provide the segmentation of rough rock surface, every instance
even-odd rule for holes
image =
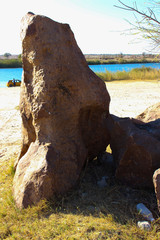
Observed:
[[[103,81],[99,78],[90,70],[86,61],[74,38],[74,36],[68,24],[61,24],[43,16],[28,13],[22,20],[22,30],[21,35],[23,51],[22,57],[23,63],[23,76],[21,88],[20,104],[20,108],[22,120],[22,135],[23,141],[20,155],[16,165],[17,166],[13,185],[13,191],[15,200],[18,207],[26,207],[31,204],[36,203],[43,198],[49,198],[57,194],[63,194],[75,186],[79,178],[87,158],[92,158],[104,151],[109,142],[109,136],[105,122],[109,112],[109,106],[110,98],[105,85]]]
[[[160,212],[160,168],[158,169],[154,172],[153,178],[153,182],[154,186],[157,199],[157,204],[159,212]]]
[[[113,115],[111,115],[108,119],[107,125],[110,132],[111,139],[111,143],[110,143],[113,155],[114,160],[116,163],[116,178],[122,182],[130,185],[136,187],[153,187],[152,177],[155,170],[160,167],[160,119],[149,123],[144,123],[140,121],[135,119],[125,118],[119,118]]]
[[[153,105],[148,108],[142,113],[136,117],[137,119],[142,121],[147,122],[153,121],[159,118],[160,118],[160,102],[157,102],[159,103]]]

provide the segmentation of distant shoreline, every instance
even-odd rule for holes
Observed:
[[[88,64],[89,65],[109,64],[126,64],[143,63],[159,63],[160,61],[160,57],[159,55],[151,54],[144,54],[146,53],[140,54],[125,54],[121,53],[119,54],[86,54],[85,57]]]
[[[138,60],[125,60],[117,61],[119,60],[114,60],[108,61],[110,60],[103,60],[105,61],[101,60],[87,60],[88,65],[98,65],[113,64],[132,64],[141,63],[139,64],[144,63],[159,63],[160,61],[160,60],[153,60],[155,61],[147,60],[142,60],[144,61]]]
[[[136,54],[124,54],[120,53],[122,54],[86,54],[84,55],[89,66],[90,65],[95,65],[114,64],[124,64],[143,63],[159,63],[160,61],[160,56],[152,54]],[[22,68],[22,63],[21,56],[19,55],[12,55],[7,58],[1,55],[0,56],[0,68]]]
[[[22,63],[21,59],[0,59],[0,68],[22,68]]]

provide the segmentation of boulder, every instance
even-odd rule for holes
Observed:
[[[153,121],[159,118],[160,118],[160,102],[158,103],[153,105],[148,108],[142,113],[135,118],[139,120],[140,120],[144,122],[148,122]]]
[[[107,123],[108,129],[110,133],[111,139],[110,143],[114,160],[116,164],[116,168],[115,177],[123,183],[128,184],[133,187],[153,187],[152,177],[155,170],[160,167],[160,119],[149,123],[144,123],[140,121],[135,119],[125,118],[119,118],[113,115],[108,118]]]
[[[104,151],[109,142],[110,137],[105,122],[109,114],[109,107],[110,97],[105,86],[104,82],[91,71],[81,51],[77,45],[73,34],[68,24],[64,24],[58,23],[44,16],[36,15],[29,13],[22,20],[22,28],[21,32],[22,46],[23,75],[22,80],[20,98],[20,109],[22,120],[22,136],[23,140],[20,154],[18,160],[15,165],[16,169],[13,185],[13,192],[16,204],[20,208],[36,203],[41,199],[46,198],[48,199],[56,195],[64,194],[76,185],[86,162],[87,158],[91,159]]]
[[[158,208],[158,209],[160,213],[160,168],[156,170],[153,175],[153,181],[155,192],[156,195]]]

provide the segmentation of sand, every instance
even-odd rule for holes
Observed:
[[[119,82],[112,82],[106,83],[107,88],[111,97],[110,109],[110,113],[114,114],[120,117],[135,117],[144,111],[148,107],[160,101],[160,83],[157,81],[133,81],[123,81]],[[20,91],[20,87],[16,87],[14,88],[0,88],[0,164],[4,161],[13,156],[17,156],[19,152],[20,148],[21,136],[21,119],[19,111],[17,107],[19,104]]]
[[[15,154],[17,158],[20,149],[21,137],[21,119],[20,115],[19,110],[16,109],[19,104],[20,91],[20,87],[16,87],[14,88],[0,88],[0,165],[6,160],[7,162],[7,159],[13,157]]]
[[[152,105],[157,103],[160,102],[160,82],[158,81],[122,81],[120,82],[115,82],[107,83],[107,88],[111,97],[110,109],[110,113],[111,113],[120,117],[135,117],[140,114],[147,108]]]

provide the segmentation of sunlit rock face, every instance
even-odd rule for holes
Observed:
[[[19,158],[16,164],[16,171],[14,179],[13,190],[15,201],[18,207],[22,208],[35,203],[44,198],[48,199],[55,195],[61,194],[65,193],[76,185],[87,159],[91,159],[104,151],[109,142],[109,134],[105,122],[109,112],[109,106],[110,98],[105,85],[103,81],[99,78],[90,70],[84,57],[76,42],[69,25],[58,23],[44,16],[36,15],[29,13],[22,19],[21,35],[23,52],[22,56],[23,64],[23,78],[21,88],[20,105],[20,109],[22,120],[22,133],[23,141]]]
[[[160,168],[159,168],[154,172],[153,177],[153,182],[156,196],[157,200],[157,206],[160,213]]]
[[[142,121],[147,122],[153,121],[159,118],[160,118],[160,102],[159,102],[155,104],[146,109],[144,112],[137,116],[137,119]]]

